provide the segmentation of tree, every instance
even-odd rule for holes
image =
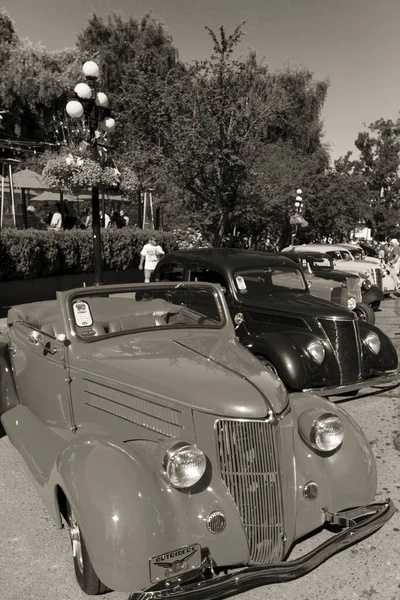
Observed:
[[[68,49],[57,51],[49,51],[44,47],[19,38],[14,29],[11,19],[3,12],[0,16],[0,30],[5,34],[0,37],[0,55],[2,67],[2,76],[0,82],[0,107],[10,112],[4,119],[4,129],[13,138],[27,138],[33,141],[55,141],[54,135],[57,119],[62,113],[69,96],[73,90],[80,68],[76,49]]]

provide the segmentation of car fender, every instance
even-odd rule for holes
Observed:
[[[150,586],[149,558],[197,543],[206,548],[217,541],[235,564],[246,561],[248,557],[248,546],[243,527],[233,501],[228,497],[219,477],[213,477],[213,483],[189,493],[173,488],[161,476],[156,465],[149,457],[155,457],[158,443],[149,441],[115,442],[105,438],[78,437],[60,454],[55,467],[56,471],[52,484],[61,487],[74,511],[80,525],[94,569],[101,580],[108,588],[129,593]],[[229,513],[231,533],[225,531],[217,536],[207,531],[205,523],[208,513],[222,508]]]
[[[382,291],[379,287],[373,285],[372,287],[365,291],[362,291],[362,302],[366,304],[370,304],[377,301],[382,302],[385,298],[385,297]]]
[[[310,393],[292,393],[290,397],[293,421],[294,451],[296,474],[296,527],[295,538],[298,539],[310,531],[310,520],[314,519],[317,512],[316,508],[320,506],[320,526],[323,522],[324,508],[331,512],[343,511],[350,506],[363,506],[373,501],[377,488],[377,470],[373,451],[363,431],[352,417],[337,404],[333,404],[325,398],[317,397]],[[316,408],[328,413],[332,413],[339,416],[344,424],[345,434],[341,447],[333,453],[327,454],[320,453],[307,445],[300,435],[298,424],[300,415],[307,410]],[[304,487],[311,480],[318,485],[318,497],[313,500],[306,499],[303,493]],[[334,485],[335,480],[340,485]],[[351,463],[352,469],[348,468]]]
[[[318,369],[323,377],[323,370],[328,368],[332,371],[338,368],[334,360],[330,360],[331,351],[329,346],[324,339],[319,339],[325,345],[326,357],[320,368],[307,354],[306,348],[309,342],[317,340],[317,336],[311,332],[304,331],[300,333],[293,333],[287,334],[283,333],[271,332],[265,334],[251,335],[241,340],[242,344],[247,348],[255,355],[262,355],[274,365],[284,383],[289,389],[300,390],[308,386],[309,383],[315,376]]]
[[[12,408],[19,404],[18,394],[16,389],[9,352],[8,342],[6,337],[4,334],[0,334],[0,416]]]
[[[372,352],[365,349],[363,353],[363,361],[364,375],[367,376],[371,374],[381,373],[389,371],[395,371],[398,367],[398,355],[394,345],[390,339],[379,327],[363,321],[358,321],[358,325],[360,333],[360,337],[363,344],[363,348],[365,348],[364,340],[368,332],[371,331],[377,334],[380,339],[381,345],[380,351],[378,355],[374,355]]]

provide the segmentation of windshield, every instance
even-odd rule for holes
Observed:
[[[313,257],[311,260],[313,268],[317,271],[323,271],[321,270],[328,271],[333,270],[334,266],[333,261],[330,257],[326,256],[324,257]]]
[[[274,267],[269,267],[262,269],[255,269],[239,270],[235,272],[234,279],[236,287],[241,295],[245,295],[250,298],[262,297],[266,295],[295,291],[308,291],[308,287],[300,270],[290,266],[278,266]]]
[[[87,291],[73,295],[68,308],[78,338],[86,341],[90,341],[100,336],[121,335],[131,332],[154,330],[182,328],[222,328],[225,323],[225,317],[218,293],[211,287],[206,285],[196,286],[181,283],[168,286],[163,285],[159,287],[134,286],[132,291],[105,293],[99,288],[99,292]]]

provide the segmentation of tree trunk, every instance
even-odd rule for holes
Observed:
[[[225,233],[231,211],[229,209],[225,209],[223,213],[221,215],[219,221],[217,230],[214,237],[214,247],[221,247],[222,243],[223,237]]]

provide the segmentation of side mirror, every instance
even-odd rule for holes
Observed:
[[[28,336],[28,342],[34,346],[40,346],[44,347],[45,344],[43,334],[38,331],[32,331]]]

